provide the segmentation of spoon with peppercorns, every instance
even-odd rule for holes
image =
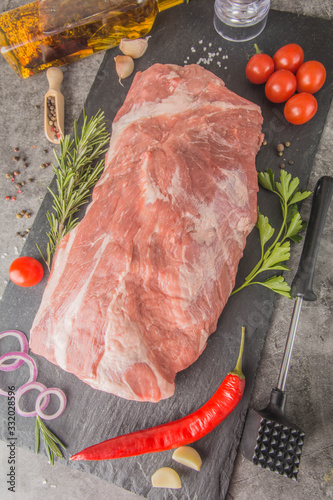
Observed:
[[[64,97],[60,91],[60,87],[63,79],[63,72],[58,68],[52,67],[47,70],[46,74],[49,84],[49,89],[45,96],[44,109],[44,128],[47,139],[54,144],[59,144],[61,139],[64,135]]]

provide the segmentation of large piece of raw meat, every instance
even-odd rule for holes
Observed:
[[[247,236],[254,226],[257,215],[257,178],[255,158],[261,143],[262,116],[259,107],[228,90],[219,78],[198,65],[184,67],[156,64],[135,77],[124,104],[115,118],[104,172],[93,192],[93,199],[83,219],[73,231],[64,237],[54,259],[53,269],[31,331],[31,350],[75,375],[94,388],[112,393],[127,399],[156,402],[173,394],[175,374],[192,364],[204,350],[208,336],[215,331],[218,319],[234,286],[238,264],[243,252]]]

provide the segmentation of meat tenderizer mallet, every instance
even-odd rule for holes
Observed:
[[[312,290],[312,285],[320,242],[333,192],[333,177],[326,176],[319,178],[314,191],[311,212],[299,266],[291,287],[292,296],[296,298],[278,381],[277,387],[272,390],[269,405],[260,412],[250,408],[246,421],[240,446],[243,456],[262,468],[268,469],[296,481],[299,468],[301,455],[305,434],[301,429],[289,420],[285,414],[286,397],[285,388],[288,371],[302,304],[303,300],[315,301],[317,297]]]

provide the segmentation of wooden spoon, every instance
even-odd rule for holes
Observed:
[[[49,84],[49,89],[45,96],[44,105],[44,128],[47,139],[54,144],[59,144],[61,139],[64,135],[64,97],[60,91],[60,87],[63,79],[63,72],[58,68],[52,67],[48,69],[46,73]]]

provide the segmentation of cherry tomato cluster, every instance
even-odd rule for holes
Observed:
[[[292,43],[282,47],[274,54],[273,58],[266,54],[262,53],[258,53],[251,57],[246,67],[246,75],[250,82],[256,84],[265,84],[265,95],[271,102],[278,103],[286,102],[284,109],[284,115],[287,121],[293,124],[298,125],[305,123],[311,119],[316,113],[318,106],[317,101],[313,94],[317,92],[324,84],[326,77],[326,71],[324,65],[318,61],[313,60],[304,62],[304,50],[297,44]]]

